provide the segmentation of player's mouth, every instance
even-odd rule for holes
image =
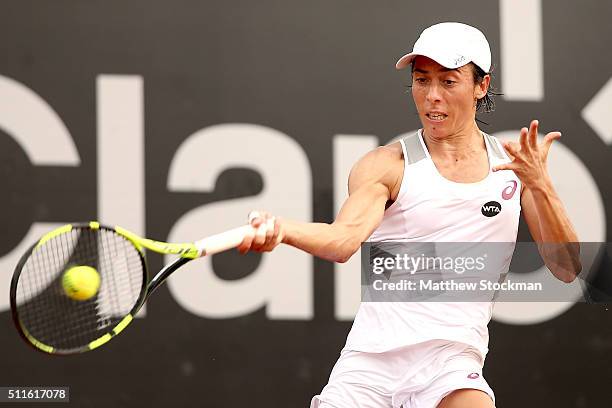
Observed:
[[[440,112],[428,112],[427,114],[426,112],[426,117],[431,121],[436,122],[440,122],[446,119],[448,116],[447,114]]]

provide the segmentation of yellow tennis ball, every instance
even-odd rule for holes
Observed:
[[[73,266],[65,271],[62,280],[62,284],[65,294],[73,300],[82,301],[90,299],[97,294],[100,284],[100,276],[96,269],[90,266]]]

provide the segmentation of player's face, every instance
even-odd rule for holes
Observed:
[[[482,84],[474,84],[473,68],[469,65],[454,69],[448,69],[429,58],[422,56],[415,58],[412,75],[412,93],[419,116],[426,134],[433,137],[442,138],[470,130],[474,123],[476,108],[476,99],[485,95],[489,80],[488,75]]]

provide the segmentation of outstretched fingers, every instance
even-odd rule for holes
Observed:
[[[528,144],[532,149],[537,150],[538,147],[537,142],[538,129],[539,125],[539,121],[537,120],[533,120],[530,124],[528,136]]]
[[[544,159],[545,158],[546,158],[549,152],[551,146],[554,141],[559,139],[561,136],[561,132],[555,131],[547,134],[545,137],[541,147]]]
[[[522,127],[520,131],[519,140],[520,148],[521,150],[528,151],[530,147],[529,144],[530,142],[528,141],[530,132],[530,130],[525,127]]]
[[[511,162],[501,164],[493,167],[492,170],[494,172],[502,170],[515,170],[517,166],[516,161],[520,154],[521,149],[521,145],[515,142],[503,142],[502,145],[510,158],[511,158]]]
[[[515,170],[517,167],[515,163],[513,162],[509,162],[507,163],[501,164],[493,167],[492,170],[494,172],[504,170]]]

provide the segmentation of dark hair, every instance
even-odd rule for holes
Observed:
[[[476,110],[477,112],[481,111],[485,113],[491,112],[495,110],[495,105],[494,96],[501,94],[495,92],[492,88],[492,85],[490,84],[485,95],[481,98],[477,100],[476,105]],[[483,80],[487,73],[478,66],[472,62],[468,64],[472,66],[474,82],[476,84],[480,84]],[[492,75],[489,72],[488,75]]]

